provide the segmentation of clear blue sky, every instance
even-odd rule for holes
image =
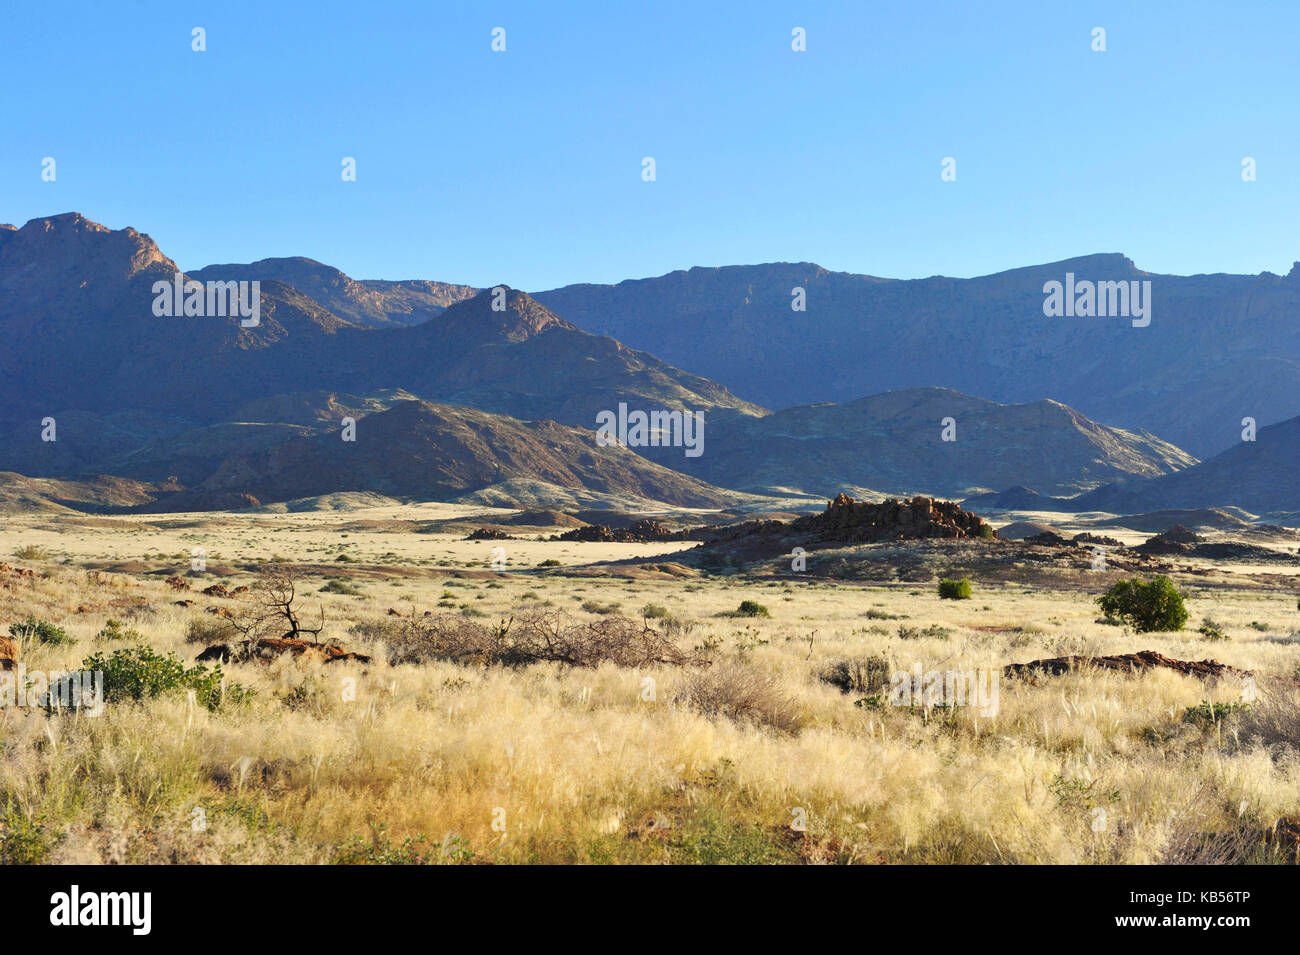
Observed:
[[[284,255],[310,255],[360,278],[421,278],[538,290],[577,281],[610,282],[699,265],[811,260],[829,268],[896,277],[973,275],[1095,252],[1123,252],[1148,271],[1177,273],[1287,271],[1300,254],[1300,3],[863,2],[443,3],[94,1],[7,4],[0,33],[0,222],[75,210],[107,225],[148,231],[183,268]],[[1241,182],[1243,156],[1258,160],[1258,182]],[[342,157],[357,158],[357,182],[340,181]],[[657,182],[641,181],[642,156],[656,158]],[[941,182],[940,161],[955,156],[957,181]],[[506,53],[491,52],[491,29],[506,28]],[[795,25],[807,30],[807,53],[790,50]],[[190,50],[195,25],[207,30],[207,52]],[[1095,26],[1107,29],[1107,52],[1090,50]],[[40,181],[45,156],[57,159],[55,183]]]

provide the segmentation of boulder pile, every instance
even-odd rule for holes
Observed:
[[[791,528],[821,541],[856,543],[916,539],[996,538],[996,531],[982,517],[962,509],[957,503],[920,496],[904,500],[890,499],[878,504],[860,502],[842,493],[829,503],[825,513],[795,520]]]
[[[680,532],[674,532],[661,522],[648,518],[644,518],[625,528],[611,528],[605,525],[589,525],[576,528],[559,536],[560,541],[638,543],[680,540],[684,538]]]
[[[1134,549],[1139,553],[1155,555],[1171,555],[1186,554],[1203,541],[1201,537],[1182,525],[1175,525],[1164,532],[1155,535]]]

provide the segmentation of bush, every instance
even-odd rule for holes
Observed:
[[[676,701],[708,717],[722,716],[741,724],[747,723],[789,734],[797,733],[802,727],[802,721],[792,700],[783,694],[776,678],[752,666],[732,662],[690,676],[676,695]]]
[[[1208,641],[1225,641],[1229,639],[1228,634],[1223,629],[1222,625],[1209,618],[1205,618],[1198,630]]]
[[[753,600],[747,600],[741,602],[737,610],[727,613],[723,613],[718,616],[731,617],[770,617],[769,609]]]
[[[671,616],[667,608],[661,605],[650,603],[643,607],[641,612],[643,617],[651,619],[666,619]]]
[[[471,862],[476,855],[464,839],[455,833],[448,832],[440,845],[432,844],[424,833],[406,837],[398,844],[388,836],[385,823],[372,828],[371,838],[356,837],[339,846],[333,863],[340,865],[412,865],[461,864]]]
[[[866,619],[879,620],[889,620],[906,619],[906,615],[894,614],[887,611],[874,609],[868,609],[863,615]]]
[[[197,701],[210,710],[215,710],[226,700],[235,703],[242,702],[251,696],[251,691],[238,684],[222,685],[223,673],[219,663],[210,672],[204,664],[187,669],[171,652],[165,658],[144,644],[131,649],[119,649],[107,658],[99,652],[82,660],[81,670],[104,672],[104,702],[140,701],[183,690],[195,690]]]
[[[1232,702],[1224,703],[1211,703],[1207,701],[1203,701],[1196,706],[1185,708],[1181,721],[1197,726],[1202,729],[1210,729],[1223,723],[1227,718],[1235,713],[1249,709],[1246,704]]]
[[[0,865],[36,865],[44,863],[58,838],[46,826],[17,810],[14,805],[11,796],[11,801],[0,820]]]
[[[140,633],[133,629],[124,629],[123,624],[115,619],[109,619],[101,630],[95,636],[96,640],[124,640],[138,641],[142,639]]]
[[[970,599],[972,592],[972,588],[970,580],[966,578],[958,579],[941,579],[938,585],[938,594],[941,599]]]
[[[39,545],[26,544],[19,547],[12,553],[14,557],[21,560],[43,560],[48,559],[49,555],[46,549]]]
[[[356,587],[344,581],[338,580],[331,580],[319,589],[319,593],[327,593],[351,596],[364,596],[363,592]]]
[[[900,626],[898,630],[898,638],[903,639],[913,639],[930,638],[942,640],[947,640],[952,635],[952,630],[936,624],[925,628],[914,626]]]
[[[66,631],[51,622],[29,615],[25,621],[19,624],[14,624],[9,627],[10,635],[21,643],[35,641],[43,644],[58,645],[76,643],[75,639],[69,636]]]
[[[891,681],[892,670],[888,661],[881,655],[869,655],[841,660],[834,663],[819,676],[821,680],[836,687],[845,693],[870,694],[883,690]]]
[[[225,642],[233,638],[236,632],[234,626],[226,619],[213,615],[205,615],[200,618],[189,620],[185,636],[185,642],[209,644]]]
[[[1188,618],[1182,594],[1178,592],[1169,578],[1162,575],[1148,581],[1134,579],[1117,583],[1098,599],[1102,612],[1108,616],[1122,620],[1138,632],[1170,632],[1182,630]]]

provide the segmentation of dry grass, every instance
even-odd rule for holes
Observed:
[[[1294,673],[1295,598],[1290,588],[1188,586],[1193,620],[1212,615],[1231,639],[1211,642],[1196,632],[1138,637],[1101,624],[1083,576],[1076,591],[1045,592],[978,579],[973,601],[939,601],[931,586],[747,580],[738,576],[651,580],[488,572],[486,546],[444,535],[340,529],[356,515],[280,515],[276,524],[217,515],[175,518],[154,533],[60,524],[50,517],[11,528],[1,550],[36,541],[53,556],[30,563],[36,576],[1,578],[6,627],[31,615],[62,626],[76,643],[23,647],[28,669],[71,669],[105,643],[94,638],[111,617],[187,663],[223,622],[204,608],[242,603],[198,596],[194,607],[178,607],[164,579],[187,569],[191,545],[207,548],[210,572],[195,583],[250,584],[256,557],[278,553],[303,565],[312,603],[326,607],[325,639],[373,656],[373,664],[241,663],[226,675],[256,691],[250,702],[209,711],[179,695],[107,707],[101,717],[10,707],[0,712],[0,861],[95,862],[923,862],[1011,863],[1281,861],[1262,840],[1280,818],[1300,816],[1300,731]],[[1183,659],[1214,658],[1257,674],[1260,699],[1207,730],[1182,722],[1186,707],[1243,698],[1235,682],[1209,686],[1174,673],[1072,673],[1037,684],[1003,681],[997,714],[854,704],[881,690],[885,670],[989,668],[1051,655],[1149,650]],[[529,544],[532,565],[553,554],[569,570],[588,558],[664,553],[650,545],[575,545]],[[585,603],[666,607],[675,626],[582,610]],[[365,584],[362,598],[317,592],[327,575]],[[771,618],[720,618],[748,598],[770,608]],[[441,600],[484,614],[422,617]],[[336,564],[331,557],[356,540],[359,561]],[[707,669],[679,665],[697,656],[713,662]]]
[[[786,694],[779,680],[751,665],[731,661],[707,671],[690,675],[679,688],[676,701],[707,717],[713,718],[722,717],[737,723],[772,730],[778,733],[795,734],[803,727],[804,723],[795,701]]]

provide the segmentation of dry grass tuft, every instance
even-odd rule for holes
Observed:
[[[707,671],[691,675],[679,690],[676,699],[698,713],[710,717],[724,717],[738,724],[747,724],[787,734],[797,734],[803,727],[804,721],[794,700],[785,693],[779,679],[749,664],[735,662],[722,664]]]

